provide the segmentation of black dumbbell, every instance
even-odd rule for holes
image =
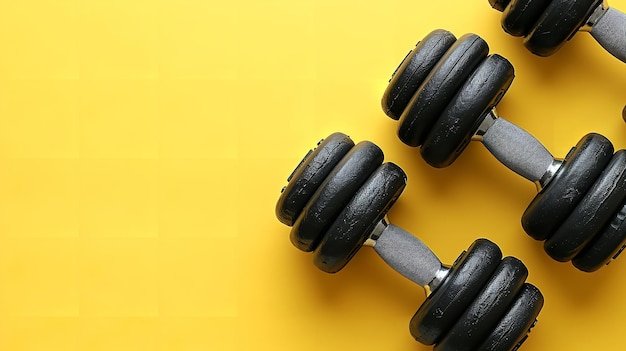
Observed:
[[[516,350],[526,338],[543,305],[543,296],[535,286],[525,282],[528,272],[523,263],[514,257],[503,257],[497,245],[486,239],[477,240],[449,267],[444,265],[422,241],[386,220],[386,214],[406,186],[406,174],[394,163],[383,163],[383,151],[368,140],[355,145],[349,137],[337,132],[319,143],[317,148],[309,152],[288,179],[288,184],[283,190],[276,207],[277,218],[283,223],[292,227],[290,240],[300,251],[313,252],[314,264],[323,271],[334,274],[342,269],[363,245],[370,246],[392,267],[401,274],[426,289],[428,296],[410,322],[410,332],[417,341],[427,345],[436,345],[434,350]]]
[[[513,124],[497,116],[494,108],[508,89],[514,77],[513,67],[508,60],[496,54],[488,55],[488,44],[476,34],[467,34],[458,39],[445,30],[435,30],[417,44],[416,48],[410,52],[393,74],[382,100],[383,109],[388,116],[399,121],[398,135],[403,142],[411,146],[419,146],[423,158],[433,167],[445,167],[451,164],[472,140],[480,140],[496,158],[510,169],[537,185],[539,192],[523,214],[522,225],[528,234],[538,240],[545,240],[544,248],[551,257],[562,262],[570,261],[582,271],[595,271],[621,253],[626,239],[626,150],[614,152],[612,143],[603,136],[593,133],[584,136],[564,159],[556,159],[530,134]]]
[[[540,56],[549,56],[555,52],[578,31],[587,31],[609,52],[622,61],[626,62],[626,15],[618,10],[611,8],[602,0],[488,0],[492,7],[497,10],[503,12],[501,24],[504,30],[511,35],[524,37],[524,45],[533,53]]]

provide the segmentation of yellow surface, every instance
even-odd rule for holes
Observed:
[[[530,281],[542,289],[547,303],[524,350],[620,350],[626,318],[626,258],[590,275],[549,259],[540,245],[524,234],[518,220],[535,193],[534,186],[501,166],[479,145],[472,145],[452,167],[440,170],[427,167],[417,152],[401,144],[395,136],[396,123],[383,115],[379,102],[388,77],[414,43],[434,28],[446,28],[459,36],[469,31],[482,35],[494,51],[508,58],[516,68],[516,79],[498,109],[501,114],[534,134],[560,158],[588,131],[602,132],[619,148],[626,147],[626,126],[620,116],[626,100],[626,66],[599,48],[588,34],[579,34],[557,54],[547,59],[535,57],[499,28],[500,15],[486,1],[418,1],[268,0],[262,1],[124,0],[90,1],[40,0],[0,1],[0,351],[51,350],[431,350],[412,341],[407,322],[425,297],[422,290],[390,270],[368,249],[362,250],[343,272],[329,276],[313,268],[310,255],[298,252],[287,241],[289,230],[274,218],[274,204],[288,174],[317,140],[336,130],[376,142],[409,176],[409,186],[389,215],[392,221],[419,236],[448,264],[478,236],[497,241],[505,254],[520,257],[530,269]],[[611,0],[611,5],[626,10],[626,0]]]

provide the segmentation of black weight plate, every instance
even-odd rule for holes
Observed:
[[[552,0],[543,12],[538,20],[526,37],[524,39],[524,45],[533,53],[540,56],[550,56],[566,43],[581,27],[594,10],[602,3],[602,0]]]
[[[602,231],[593,238],[591,242],[586,245],[580,253],[573,258],[572,262],[574,266],[583,271],[590,272],[597,270],[608,263],[617,256],[626,242],[626,200],[613,215],[611,221],[604,227]]]
[[[555,260],[565,262],[570,260],[580,252],[586,244],[590,242],[611,220],[626,198],[626,150],[619,150],[614,156],[598,178],[573,211],[548,240],[544,244],[545,251]]]
[[[587,272],[592,272],[597,270],[603,266],[608,264],[613,259],[617,258],[623,249],[626,242],[626,202],[615,216],[612,222],[590,243],[572,260],[573,265],[580,270]]]
[[[507,7],[511,0],[489,0],[491,7],[501,12]]]
[[[334,133],[320,142],[316,149],[309,152],[289,177],[288,184],[284,189],[278,200],[276,207],[276,215],[279,221],[289,226],[292,226],[306,204],[317,189],[331,171],[348,152],[354,145],[353,141],[346,135],[342,133]]]
[[[557,173],[544,189],[537,194],[525,211],[522,217],[522,225],[528,235],[537,240],[545,240],[556,230],[571,213],[590,188],[611,159],[613,152],[613,147],[610,141],[603,136],[595,133],[590,133],[583,137],[568,155]]]
[[[421,145],[428,132],[446,106],[477,65],[487,56],[489,48],[486,42],[476,34],[466,34],[453,44],[425,79],[404,110],[401,116],[398,135],[403,142],[410,146],[417,146]]]
[[[499,101],[508,89],[514,79],[514,69],[508,60],[499,55],[495,54],[487,57],[471,74],[441,114],[437,121],[428,133],[420,149],[421,154],[425,161],[432,166],[442,168],[452,164],[469,143],[472,137],[487,114]]]
[[[501,261],[502,253],[497,245],[486,239],[478,239],[456,260],[446,278],[426,299],[412,318],[409,327],[411,334],[418,342],[428,345],[432,345],[439,341],[457,321],[489,280]]]
[[[328,273],[335,273],[343,268],[360,248],[376,225],[385,215],[389,209],[395,202],[402,192],[406,184],[406,176],[400,167],[392,163],[385,163],[378,168],[356,193],[352,199],[345,207],[325,234],[322,240],[313,254],[314,263],[320,269]]]
[[[504,315],[522,287],[528,275],[527,269],[523,263],[516,258],[508,256],[504,258],[489,281],[463,314],[441,341],[436,344],[434,351],[473,351],[488,337]]]
[[[485,340],[475,351],[495,351],[516,350],[526,339],[529,331],[533,327],[539,313],[543,306],[544,300],[543,296],[537,288],[529,283],[525,283],[522,287],[518,295],[513,302],[506,313],[498,323],[491,333]]]
[[[290,238],[293,245],[304,251],[313,251],[327,229],[333,222],[337,216],[344,208],[360,187],[383,161],[383,153],[379,147],[367,140],[359,143],[350,150],[330,173],[315,192],[292,227]]]
[[[533,26],[539,19],[542,13],[547,7],[551,0],[512,0],[507,6],[503,12],[501,25],[506,32],[514,36],[524,36],[529,33]]]
[[[393,74],[384,93],[381,104],[386,115],[395,120],[398,120],[409,102],[424,80],[445,53],[456,40],[456,38],[452,33],[439,29],[433,31],[421,40],[411,52],[407,55]]]

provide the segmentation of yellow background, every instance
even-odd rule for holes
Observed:
[[[379,103],[390,73],[417,41],[435,28],[445,28],[459,36],[470,31],[485,37],[492,51],[507,57],[516,68],[516,80],[498,108],[501,115],[528,130],[560,158],[587,132],[597,131],[612,139],[617,149],[626,147],[626,126],[620,116],[626,100],[626,66],[603,51],[588,34],[579,34],[552,58],[536,58],[500,29],[500,15],[484,1],[314,0],[214,1],[186,0],[1,0],[0,5],[0,351],[34,350],[431,350],[411,340],[407,322],[424,299],[423,291],[385,266],[369,249],[363,249],[344,271],[331,276],[314,269],[310,255],[298,252],[288,242],[289,229],[274,219],[275,202],[288,174],[317,140],[337,130],[347,133],[356,141],[368,139],[383,147],[387,159],[400,165],[408,174],[409,186],[389,214],[390,220],[419,236],[448,264],[478,236],[497,241],[505,254],[520,257],[530,269],[530,281],[542,289],[547,303],[524,350],[564,350],[621,349],[626,318],[626,258],[591,275],[549,259],[539,244],[525,235],[518,220],[535,193],[535,186],[498,164],[480,144],[472,144],[453,166],[441,170],[428,167],[415,150],[400,144],[395,135],[397,123],[385,117]],[[611,5],[626,10],[626,0],[611,0]]]

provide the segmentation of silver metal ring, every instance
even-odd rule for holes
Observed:
[[[386,216],[378,222],[367,239],[366,240],[363,245],[364,246],[374,247],[378,239],[389,224],[389,222],[387,216]]]
[[[483,137],[487,131],[495,122],[498,118],[496,111],[494,106],[487,114],[479,126],[477,130],[474,134],[471,139],[473,141],[480,141],[484,138]]]
[[[580,29],[580,31],[589,32],[590,32],[592,28],[604,15],[607,11],[609,7],[607,2],[608,1],[604,0],[602,4],[598,5],[586,22]]]
[[[428,296],[435,290],[445,279],[448,275],[451,267],[446,265],[442,265],[431,282],[424,286],[424,289],[427,297]]]
[[[541,178],[537,181],[535,183],[538,192],[545,188],[553,178],[556,174],[563,164],[563,159],[554,159],[552,163],[548,167],[546,171]]]

